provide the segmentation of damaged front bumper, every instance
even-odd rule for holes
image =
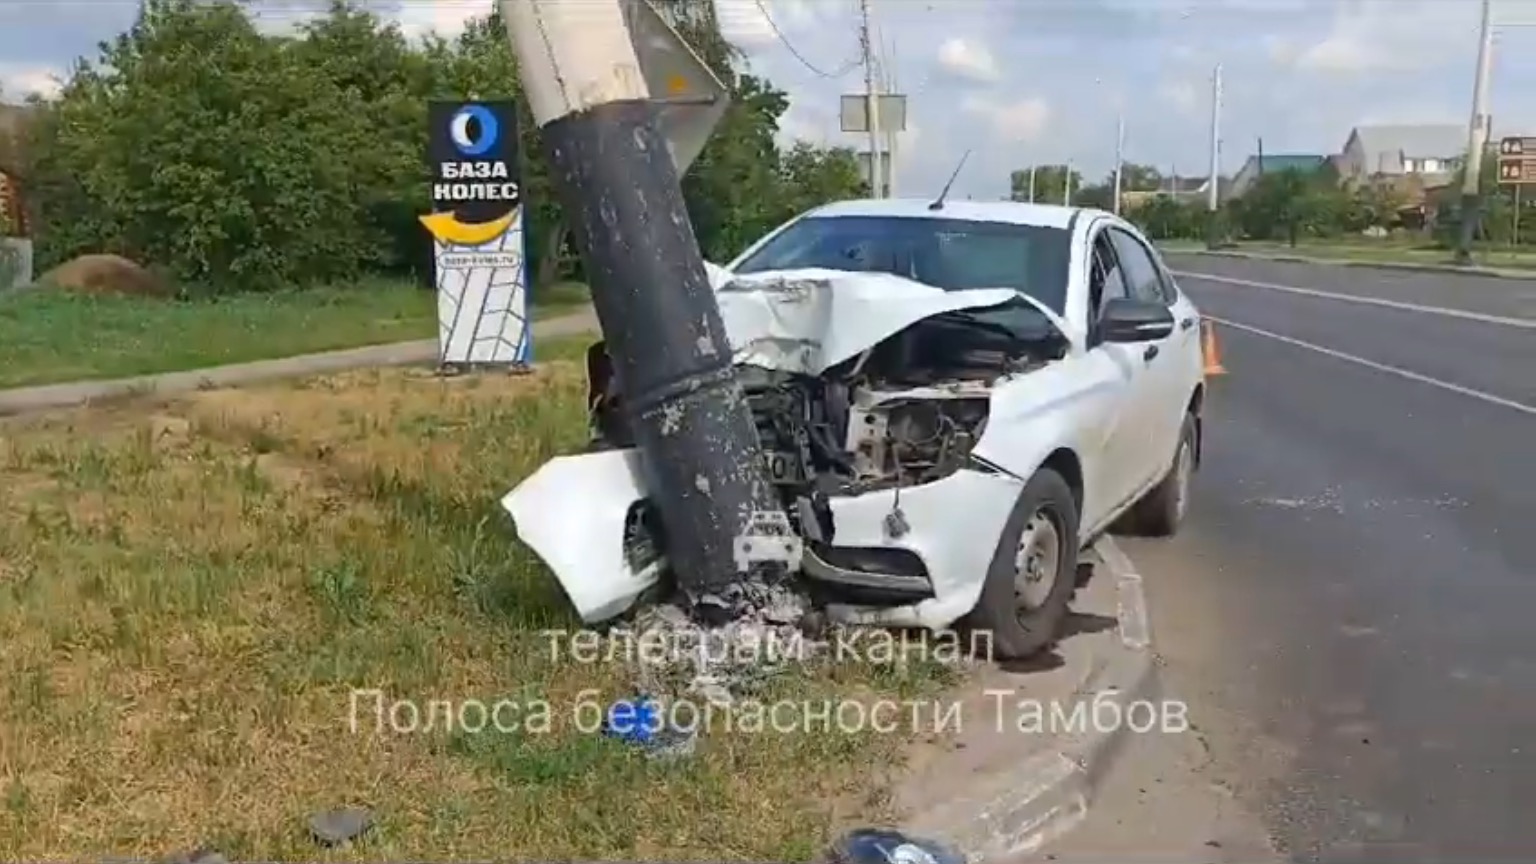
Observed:
[[[831,532],[818,520],[801,518],[806,544],[801,562],[804,575],[849,597],[871,599],[831,605],[838,618],[861,623],[932,628],[945,628],[973,609],[995,552],[995,543],[1023,486],[1021,479],[977,466],[923,485],[828,497]],[[638,450],[625,449],[554,458],[505,497],[502,503],[514,520],[520,539],[550,567],[583,622],[596,623],[624,614],[658,583],[666,565],[660,556],[634,546],[648,541],[634,530],[636,517],[645,500]]]

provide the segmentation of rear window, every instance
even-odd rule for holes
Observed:
[[[1059,313],[1064,307],[1069,267],[1070,239],[1066,229],[957,219],[872,216],[807,217],[788,227],[732,269],[738,273],[810,268],[863,272],[882,272],[902,276],[946,290],[985,288],[1010,288],[1027,294]]]

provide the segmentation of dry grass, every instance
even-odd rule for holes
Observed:
[[[125,405],[0,425],[0,715],[0,858],[40,860],[110,855],[156,856],[204,844],[245,860],[680,858],[808,860],[841,821],[879,816],[887,804],[877,768],[898,755],[900,736],[710,733],[695,758],[670,765],[646,760],[630,747],[572,729],[569,711],[578,690],[597,687],[609,698],[626,694],[632,674],[620,665],[583,666],[553,658],[538,629],[575,626],[552,580],[516,541],[497,500],[518,478],[582,439],[582,381],[576,364],[558,360],[525,377],[440,380],[415,371],[368,372],[249,390],[203,392],[176,403]],[[376,687],[393,699],[547,699],[557,711],[549,734],[377,733],[370,713],[356,732],[349,728],[349,693]],[[912,694],[936,686],[932,670],[889,669],[807,676],[777,686],[817,694],[853,686]],[[362,843],[331,852],[315,849],[304,822],[314,811],[353,804],[374,808],[380,824]],[[543,351],[571,355],[570,343]]]

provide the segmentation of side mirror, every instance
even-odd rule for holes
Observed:
[[[1170,335],[1174,331],[1175,323],[1171,310],[1162,304],[1150,301],[1130,298],[1116,298],[1106,302],[1099,321],[1099,327],[1103,341],[1114,343],[1130,343],[1160,340]]]

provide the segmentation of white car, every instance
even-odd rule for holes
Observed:
[[[1025,657],[1054,642],[1076,584],[1077,555],[1111,526],[1132,523],[1145,533],[1172,535],[1186,514],[1190,477],[1199,460],[1204,382],[1199,316],[1144,237],[1130,223],[1098,210],[1014,203],[872,200],[835,203],[804,214],[773,231],[724,268],[709,267],[724,325],[767,459],[766,470],[804,542],[797,555],[805,582],[838,621],[943,630],[959,624],[990,630],[998,657]],[[521,538],[549,566],[583,619],[591,623],[623,614],[664,577],[665,560],[616,387],[600,342],[588,360],[596,447],[590,453],[553,458],[503,499]]]

